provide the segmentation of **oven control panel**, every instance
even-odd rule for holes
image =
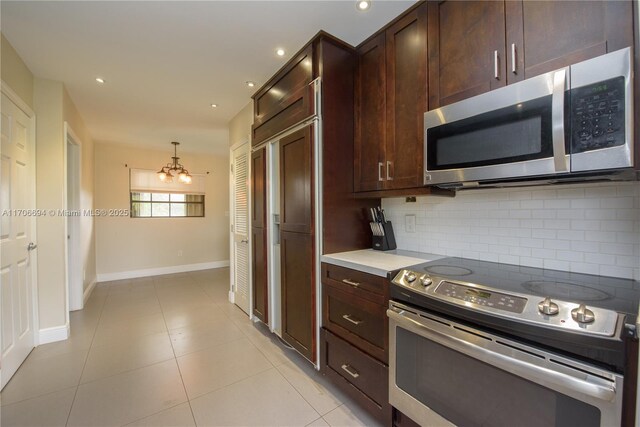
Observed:
[[[476,288],[446,281],[442,281],[435,289],[434,293],[479,305],[489,307],[514,313],[523,313],[527,302],[526,298]]]
[[[419,298],[425,297],[439,300],[493,316],[511,319],[518,322],[532,324],[547,328],[559,329],[574,333],[612,337],[615,335],[620,315],[614,311],[596,307],[533,295],[516,293],[507,293],[488,286],[480,285],[405,269],[399,271],[392,280],[393,284],[421,296],[416,299],[409,294],[400,292],[404,297],[408,297],[412,303],[420,305]]]

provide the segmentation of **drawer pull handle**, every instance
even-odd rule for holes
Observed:
[[[361,284],[358,282],[356,282],[349,279],[342,279],[342,282],[349,285],[355,287],[357,287]]]
[[[340,367],[351,376],[354,378],[358,378],[360,376],[358,372],[349,365],[345,364],[344,364]]]
[[[356,320],[350,317],[352,316],[348,314],[346,314],[342,316],[344,319],[354,324],[354,325],[358,325],[362,323],[364,322],[361,320]]]

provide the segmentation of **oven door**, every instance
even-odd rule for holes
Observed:
[[[392,301],[388,310],[390,334],[389,398],[392,405],[421,425],[508,426],[595,426],[618,426],[621,422],[623,377],[577,361],[534,348],[422,312]]]
[[[569,121],[564,108],[568,109],[569,68],[564,68],[425,113],[424,119],[425,133],[424,161],[425,165],[425,185],[442,184],[461,184],[465,182],[500,180],[568,173],[570,169],[569,141],[565,136]]]

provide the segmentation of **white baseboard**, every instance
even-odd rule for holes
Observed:
[[[83,299],[84,304],[86,304],[87,301],[91,295],[91,294],[95,288],[95,287],[97,283],[97,279],[95,279],[91,281],[88,287],[84,290]]]
[[[228,296],[230,304],[231,303],[235,303],[235,292],[233,291],[229,291]]]
[[[38,345],[46,344],[64,340],[68,339],[70,332],[70,327],[68,322],[67,324],[61,326],[42,329],[39,330]]]
[[[129,279],[133,278],[146,277],[167,274],[196,271],[216,268],[229,267],[230,263],[228,259],[224,261],[217,261],[202,263],[182,265],[155,268],[129,271],[110,273],[101,273],[97,274],[97,281],[100,282]]]

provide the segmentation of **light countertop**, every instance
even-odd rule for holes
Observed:
[[[386,277],[388,272],[414,265],[442,258],[444,256],[433,254],[399,250],[387,251],[379,251],[371,249],[360,250],[323,255],[321,261],[327,263],[371,274],[383,277]]]

